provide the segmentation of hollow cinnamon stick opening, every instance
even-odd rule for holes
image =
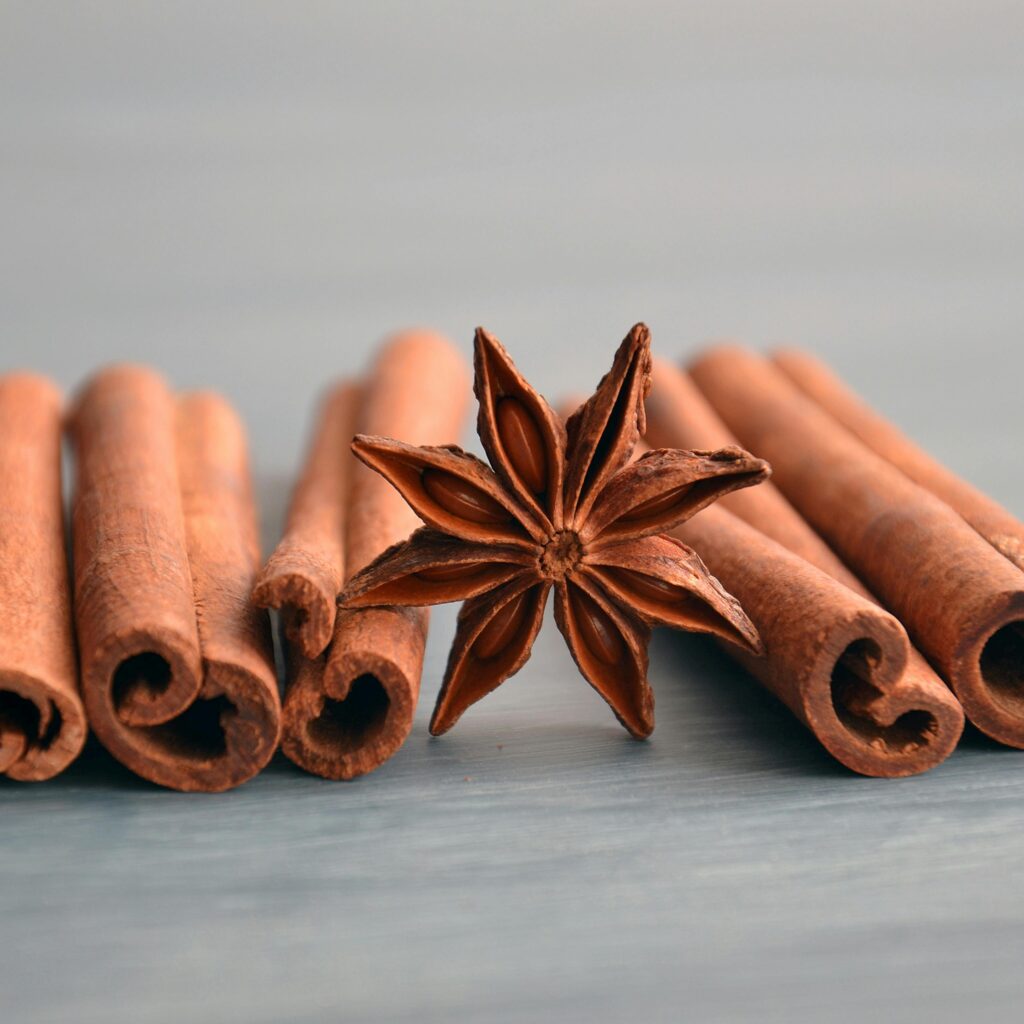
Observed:
[[[994,739],[1021,748],[1024,741],[1024,576],[948,506],[873,452],[802,393],[769,361],[737,347],[722,347],[699,358],[691,368],[695,381],[730,428],[752,449],[772,462],[775,482],[797,508],[899,619],[962,703],[968,718]]]
[[[726,648],[803,720],[835,758],[852,769],[867,775],[890,777],[920,773],[945,759],[954,748],[964,727],[959,705],[911,642],[897,619],[880,609],[865,589],[770,481],[756,488],[723,496],[710,518],[706,512],[688,522],[676,536],[695,548],[715,575],[740,600],[765,641],[765,655],[756,658],[734,648]],[[656,360],[647,408],[648,441],[659,446],[701,448],[739,443],[686,374],[670,364]]]
[[[92,728],[109,751],[136,773],[158,784],[181,790],[220,791],[236,786],[256,774],[271,758],[279,737],[280,709],[267,616],[248,601],[259,556],[255,510],[243,426],[226,402],[213,394],[186,395],[176,400],[158,375],[141,367],[121,366],[98,374],[79,396],[70,425],[77,458],[73,510],[75,606],[84,699]]]
[[[0,376],[0,631],[0,773],[21,781],[38,781],[58,775],[80,752],[87,734],[86,715],[80,698],[72,628],[61,487],[61,395],[49,380],[24,372]]]
[[[912,441],[858,397],[822,362],[806,352],[788,348],[775,352],[772,361],[800,390],[851,432],[876,454],[890,462],[911,479],[934,494],[953,508],[986,540],[1020,569],[1024,569],[1024,524],[991,498],[949,470]]]
[[[382,348],[365,382],[338,387],[326,400],[292,504],[284,538],[259,579],[255,598],[272,606],[288,605],[281,597],[287,593],[295,611],[285,610],[286,633],[289,614],[309,623],[317,608],[334,604],[344,580],[389,547],[407,538],[421,524],[395,489],[355,459],[349,448],[355,432],[390,437],[416,444],[446,444],[459,439],[470,392],[468,372],[462,357],[446,338],[417,329],[395,335]],[[309,639],[310,631],[292,630],[287,643],[288,678],[284,703],[282,748],[287,757],[307,770],[331,779],[350,779],[374,770],[397,751],[411,731],[419,690],[428,621],[427,609],[387,607],[337,611],[329,644],[323,648]],[[276,582],[287,575],[295,581],[287,591]]]

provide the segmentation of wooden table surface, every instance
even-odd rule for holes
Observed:
[[[268,547],[275,540],[315,394],[329,379],[364,366],[374,339],[409,322],[447,330],[467,352],[477,322],[497,332],[538,387],[551,395],[593,387],[630,323],[646,319],[660,355],[682,355],[712,335],[800,342],[822,353],[855,387],[960,472],[1024,515],[1024,288],[1024,72],[1018,55],[1024,16],[1015,4],[655,4],[95,5],[64,7],[0,2],[0,363],[38,367],[72,389],[97,364],[127,358],[160,365],[179,387],[217,387],[237,404],[249,424]],[[608,1021],[1018,1021],[1024,992],[1024,756],[969,732],[951,760],[922,778],[863,780],[838,767],[783,708],[708,643],[659,632],[651,649],[658,727],[649,743],[632,742],[578,675],[549,622],[527,667],[438,741],[425,731],[455,620],[449,608],[434,614],[417,725],[405,748],[380,771],[351,785],[322,782],[279,760],[232,794],[188,797],[143,784],[95,746],[61,778],[39,786],[0,782],[0,1019],[5,1022]]]

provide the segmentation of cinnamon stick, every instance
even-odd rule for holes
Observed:
[[[335,386],[323,399],[306,462],[292,496],[283,538],[258,576],[252,599],[259,607],[280,609],[286,638],[307,658],[315,659],[326,649],[334,633],[337,595],[345,582],[345,528],[349,478],[356,464],[348,449],[358,429],[357,419],[361,398],[357,384],[346,381]]]
[[[713,573],[740,602],[760,634],[766,652],[759,657],[729,644],[722,645],[801,719],[836,760],[862,775],[897,778],[926,771],[945,759],[955,747],[963,729],[963,714],[955,698],[934,676],[912,663],[912,648],[900,623],[882,608],[848,588],[723,509],[711,509],[673,534],[696,550]]]
[[[0,773],[21,781],[39,781],[57,775],[80,753],[87,734],[86,716],[80,699],[72,630],[61,489],[61,395],[49,380],[25,372],[0,376],[0,634]]]
[[[694,379],[727,424],[750,448],[772,461],[776,483],[804,516],[898,618],[959,699],[968,718],[991,737],[1012,746],[1024,747],[1024,575],[971,528],[953,509],[874,453],[796,388],[785,375],[765,359],[737,347],[721,347],[699,358],[691,368]]]
[[[861,400],[820,361],[808,353],[795,349],[782,349],[773,354],[773,362],[796,386],[879,456],[890,462],[917,483],[954,508],[977,532],[1020,569],[1024,569],[1024,524],[991,498],[947,469]]]
[[[741,444],[704,397],[688,375],[671,363],[655,358],[653,362],[652,385],[646,404],[648,414],[646,440],[653,447],[671,447],[689,449],[721,448]],[[724,495],[720,500],[722,506],[786,548],[863,596],[867,593],[858,580],[769,480],[760,486]]]
[[[284,537],[256,583],[255,600],[282,609],[287,637],[288,681],[284,703],[282,751],[307,771],[332,779],[350,779],[373,770],[393,755],[409,735],[418,697],[428,619],[426,609],[387,607],[337,611],[329,644],[321,647],[326,616],[319,610],[334,604],[342,582],[421,525],[416,516],[389,483],[356,461],[349,448],[355,432],[395,437],[413,443],[438,445],[458,440],[468,400],[468,374],[461,356],[445,338],[427,331],[410,331],[394,336],[383,348],[362,387],[342,385],[327,397],[293,501]]]
[[[696,549],[712,571],[740,601],[762,636],[766,652],[760,658],[726,644],[727,650],[793,710],[838,761],[865,775],[892,777],[919,773],[943,761],[955,747],[964,725],[960,706],[910,642],[898,620],[877,606],[871,596],[770,482],[722,497],[720,508],[685,525],[676,535]],[[647,439],[657,446],[697,448],[735,444],[736,440],[685,373],[656,359],[648,404]]]
[[[248,602],[260,552],[243,426],[223,399],[207,393],[174,398],[159,375],[143,368],[122,366],[99,373],[80,395],[70,424],[77,459],[73,514],[75,606],[85,704],[93,730],[110,752],[135,772],[158,784],[181,790],[224,791],[254,776],[272,756],[279,736],[280,709],[267,616]]]

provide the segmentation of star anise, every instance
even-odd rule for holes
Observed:
[[[664,534],[727,492],[763,481],[768,465],[735,447],[713,452],[653,450],[631,463],[632,452],[645,427],[643,402],[650,383],[649,331],[638,323],[619,346],[612,368],[594,394],[564,423],[522,377],[498,340],[480,328],[475,337],[475,392],[479,401],[478,432],[491,466],[456,446],[418,447],[381,437],[357,436],[352,449],[365,464],[391,481],[426,525],[353,576],[340,599],[345,606],[426,605],[464,600],[446,672],[429,727],[435,736],[448,730],[467,709],[523,666],[539,629],[550,588],[556,589],[555,619],[581,672],[635,738],[647,737],[653,728],[653,698],[647,679],[647,645],[653,623],[714,634],[754,652],[761,644],[752,623],[690,548]]]

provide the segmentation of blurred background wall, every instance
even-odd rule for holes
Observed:
[[[979,471],[974,455],[981,435],[1015,423],[1024,330],[1024,8],[1018,3],[507,3],[4,3],[0,7],[0,363],[48,370],[69,387],[100,361],[134,359],[159,364],[180,384],[225,390],[249,420],[260,472],[288,472],[300,450],[310,399],[325,379],[363,364],[368,346],[387,330],[414,322],[437,326],[468,349],[474,325],[483,322],[507,342],[526,373],[546,392],[592,387],[626,328],[644,318],[662,354],[682,353],[709,336],[736,335],[759,345],[786,338],[823,351],[859,388],[956,466],[999,492],[1006,468],[995,458]],[[984,424],[944,430],[954,407],[984,416]]]

